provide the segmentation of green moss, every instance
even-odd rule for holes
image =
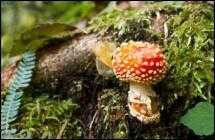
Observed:
[[[149,2],[143,5],[142,8],[143,9],[145,9],[153,11],[162,11],[166,13],[171,13],[179,11],[184,4],[184,1],[164,1],[162,2],[151,2],[151,3]]]
[[[178,10],[181,6],[179,3],[177,7],[173,3],[158,2],[157,3],[147,4],[141,9],[133,9],[123,10],[115,9],[110,12],[108,12],[104,13],[90,21],[90,25],[88,29],[88,30],[93,32],[97,32],[102,35],[107,34],[111,36],[112,36],[113,40],[120,43],[124,41],[135,40],[157,41],[158,40],[162,37],[162,34],[154,31],[152,30],[153,20],[156,11],[164,11],[173,12]]]
[[[125,118],[126,110],[125,111],[126,101],[126,96],[124,96],[117,91],[113,90],[105,89],[107,90],[103,90],[99,95],[98,107],[99,115],[98,121],[95,125],[95,127],[94,131],[96,131],[97,138],[124,138],[128,137],[128,126],[127,122]]]
[[[213,74],[214,66],[214,42],[213,44],[214,36],[214,19],[213,10],[212,6],[204,4],[188,4],[183,7],[183,11],[169,19],[167,23],[168,23],[169,35],[167,42],[164,43],[164,48],[166,49],[166,53],[169,64],[170,69],[168,75],[161,85],[164,88],[163,95],[165,101],[165,95],[168,95],[174,97],[174,94],[188,96],[192,97],[201,96],[202,98],[210,100],[209,94],[212,90],[212,86],[214,82],[214,72]]]
[[[150,30],[150,26],[152,21],[151,16],[152,18],[152,13],[144,11],[138,10],[126,10],[128,11],[113,10],[113,11],[109,13],[105,13],[91,21],[90,24],[89,30],[95,32],[97,32],[102,35],[107,34],[111,35],[115,41],[120,42],[131,40],[131,39],[135,40],[146,39],[150,39],[153,35],[153,37],[157,35]]]
[[[31,133],[32,137],[35,138],[50,138],[55,139],[59,135],[61,130],[62,130],[61,138],[83,138],[83,129],[81,125],[81,123],[78,119],[73,116],[73,113],[78,109],[78,105],[74,103],[71,99],[64,100],[54,99],[46,95],[41,95],[37,97],[32,97],[26,96],[24,99],[24,105],[21,109],[21,113],[18,120],[15,124],[16,127],[21,130],[19,134]],[[62,129],[64,124],[67,120],[66,128]]]

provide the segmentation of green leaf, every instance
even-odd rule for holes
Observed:
[[[212,135],[210,134],[214,133],[214,106],[211,104],[207,102],[199,102],[195,107],[191,109],[181,118],[180,122],[188,127],[193,130],[196,135]]]
[[[47,44],[49,40],[54,39],[60,39],[64,38],[68,36],[73,36],[80,33],[85,33],[84,31],[77,28],[76,27],[65,24],[59,23],[50,23],[46,24],[41,24],[37,26],[32,29],[26,31],[21,34],[20,37],[14,40],[14,44],[11,50],[10,56],[15,56],[23,53],[27,51],[35,51],[40,48]]]

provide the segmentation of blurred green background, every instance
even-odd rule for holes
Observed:
[[[89,19],[100,11],[106,6],[108,2],[103,2],[85,1],[81,2],[75,1],[77,2],[67,1],[62,2],[58,1],[56,2],[48,1],[44,2],[40,1],[32,1],[20,2],[12,1],[14,2],[7,1],[3,1],[5,2],[1,2],[1,59],[1,70],[8,64],[10,63],[9,53],[13,44],[13,40],[18,36],[24,31],[33,27],[38,24],[45,23],[50,23],[55,22],[64,23],[72,25],[76,25],[79,23],[86,24]]]

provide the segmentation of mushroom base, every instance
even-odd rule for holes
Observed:
[[[158,96],[155,93],[151,88],[150,86],[141,86],[138,84],[131,84],[128,98],[128,105],[130,112],[131,115],[135,117],[142,122],[146,124],[153,123],[158,123],[160,120],[160,104]],[[150,96],[151,95],[153,96]]]
[[[129,102],[128,105],[130,112],[131,115],[135,117],[142,122],[146,124],[153,123],[158,123],[160,120],[160,113],[159,111],[153,114],[151,114],[149,115],[145,109],[146,108],[145,106],[147,105],[143,104],[138,104],[138,105],[135,103]]]

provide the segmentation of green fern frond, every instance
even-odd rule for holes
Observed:
[[[16,134],[16,129],[14,129],[10,128],[10,123],[14,121],[16,119],[21,102],[21,98],[23,94],[23,89],[29,85],[29,83],[31,80],[33,68],[35,67],[35,53],[29,52],[28,52],[24,54],[21,61],[20,61],[18,66],[17,71],[11,83],[7,92],[9,92],[8,93],[4,102],[3,103],[1,110],[1,137],[4,138],[14,137],[15,132]]]

